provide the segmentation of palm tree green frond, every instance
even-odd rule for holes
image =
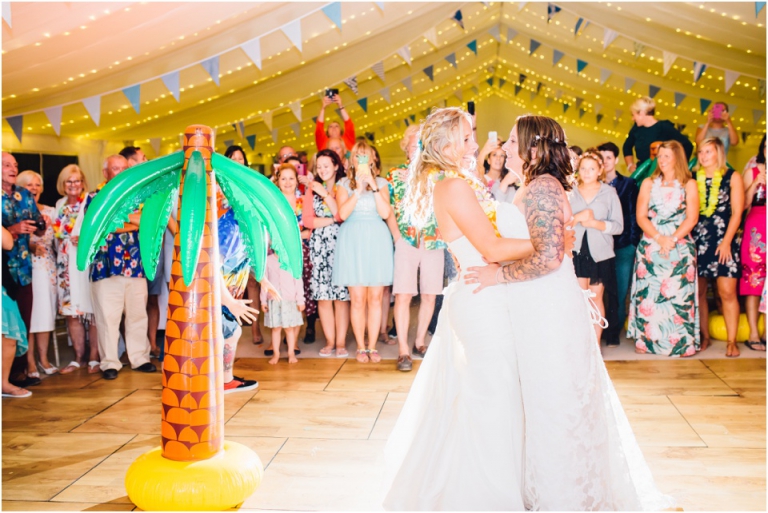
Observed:
[[[199,151],[194,151],[190,156],[184,178],[184,185],[181,200],[181,208],[179,224],[179,229],[184,231],[180,241],[181,260],[183,281],[187,285],[191,284],[195,275],[202,243],[206,214],[207,190],[206,172],[204,159]],[[212,215],[216,215],[215,211]]]
[[[233,204],[238,224],[242,218],[249,228],[242,230],[250,235],[258,233],[257,229],[248,225],[258,220],[267,228],[272,248],[277,255],[283,269],[289,270],[294,278],[300,278],[302,274],[303,256],[300,230],[293,210],[285,197],[273,183],[265,177],[215,152],[212,156],[212,166],[228,200],[235,198],[238,204]],[[234,190],[238,190],[243,194],[236,194]]]
[[[162,246],[163,236],[169,220],[175,199],[178,193],[181,171],[180,169],[173,172],[179,175],[173,180],[174,186],[159,191],[150,197],[144,204],[139,231],[139,245],[142,262],[147,277],[150,281],[155,279],[158,260]]]
[[[167,156],[135,166],[121,173],[107,183],[91,201],[85,216],[78,246],[77,261],[77,268],[83,272],[92,259],[98,248],[106,243],[106,237],[129,221],[129,215],[137,209],[144,201],[155,193],[178,185],[179,173],[174,173],[182,168],[184,160],[184,153],[180,151]]]

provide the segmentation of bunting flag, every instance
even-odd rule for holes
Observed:
[[[439,44],[438,43],[437,32],[435,27],[431,27],[428,31],[424,33],[424,38],[431,43],[433,47],[438,48]]]
[[[514,85],[515,95],[515,96],[519,93],[522,88],[520,85],[516,84]]]
[[[399,55],[404,59],[409,66],[412,64],[411,55],[409,47],[406,45],[398,50],[397,53]]]
[[[727,93],[731,88],[734,84],[740,75],[738,72],[727,70],[725,70],[725,92]]]
[[[400,121],[399,119],[394,121],[395,124],[397,129],[400,129],[401,125],[401,119]]]
[[[650,98],[654,98],[658,93],[661,89],[662,88],[652,85],[649,84],[649,94]]]
[[[563,57],[564,53],[554,48],[553,53],[553,63],[552,61],[553,66],[557,64]]]
[[[416,120],[416,116],[412,114],[412,115],[409,116],[412,122],[415,122]]]
[[[180,100],[180,73],[178,70],[162,76],[161,78],[164,84],[169,91],[175,99],[179,102]]]
[[[537,94],[540,93],[541,90],[543,86],[543,84],[542,82],[538,82],[537,84],[536,91]]]
[[[763,117],[764,113],[762,110],[758,109],[754,109],[752,110],[753,116],[753,122],[756,126],[762,117]]]
[[[618,120],[620,119],[623,114],[623,110],[620,109],[616,109],[615,112],[615,119]]]
[[[364,111],[365,112],[367,113],[368,102],[367,101],[367,97],[365,98],[358,99],[357,102]]]
[[[451,53],[445,57],[445,60],[449,62],[453,67],[453,68],[457,68],[456,54],[455,53]]]
[[[507,43],[511,43],[511,42],[518,34],[518,32],[514,29],[508,26],[507,31]]]
[[[407,119],[403,119],[404,124],[405,122],[406,127],[409,127],[410,125],[410,123],[408,119],[406,118]]]
[[[603,106],[601,103],[595,103],[594,106],[594,110],[597,114],[598,113],[602,110]]]
[[[402,82],[409,91],[410,92],[412,93],[413,92],[412,85],[412,79],[411,77],[407,77],[403,79]]]
[[[600,85],[606,84],[605,83],[611,75],[612,73],[609,69],[601,68],[600,75]]]
[[[579,31],[582,26],[583,22],[584,22],[584,18],[579,18],[576,23],[575,26],[574,31],[574,35],[575,37],[578,36]]]
[[[541,45],[541,43],[540,42],[533,39],[531,39],[530,42],[529,52],[529,56],[533,54]]]
[[[752,133],[748,132],[742,132],[741,135],[742,140],[745,145],[746,143],[746,142],[750,134]]]
[[[728,111],[731,117],[732,117],[736,110],[737,110],[738,106],[734,104],[728,104]]]
[[[140,85],[136,84],[138,85],[131,86],[122,90],[125,95],[133,107],[136,113],[139,114],[140,110]]]
[[[294,133],[296,137],[299,137],[300,135],[300,124],[299,122],[295,122],[290,124],[290,126]]]
[[[604,32],[603,48],[604,50],[617,38],[618,34],[616,31],[606,28],[605,27]]]
[[[317,122],[317,116],[313,116],[312,119],[313,123],[316,124]]]
[[[712,102],[711,100],[706,99],[702,98],[701,100],[700,98],[700,114],[704,114]]]
[[[23,115],[14,116],[5,118],[8,123],[11,127],[20,144],[22,142],[23,128]]]
[[[766,81],[763,79],[758,79],[758,83],[759,97],[760,99],[764,99],[766,95]]]
[[[384,12],[384,2],[374,2],[381,11]]]
[[[161,146],[161,143],[162,139],[160,138],[150,138],[150,143],[154,151],[155,155],[159,155]]]
[[[580,73],[587,67],[588,63],[588,62],[578,59],[577,60],[577,73]]]
[[[358,85],[357,80],[355,75],[344,80],[343,83],[349,87],[354,93],[356,96],[358,93]]]
[[[390,91],[389,87],[384,87],[384,88],[379,91],[379,92],[382,96],[387,102],[387,103],[391,103]]]
[[[302,121],[302,110],[301,103],[300,101],[296,101],[289,104],[289,107],[294,115],[297,119],[298,121]]]
[[[255,148],[256,142],[256,135],[248,135],[247,137],[246,135],[246,140],[252,150],[256,149]]]
[[[552,19],[553,16],[557,13],[561,11],[561,8],[555,5],[556,4],[549,3],[547,9],[547,22],[550,23]]]
[[[629,91],[634,84],[635,84],[636,80],[633,79],[628,77],[625,77],[625,92],[629,92]]]
[[[500,43],[502,42],[501,37],[500,29],[500,25],[496,25],[496,26],[490,28],[488,31],[492,36],[494,39]]]
[[[506,79],[502,78],[499,78],[499,83],[498,81],[499,87],[499,88],[504,87],[502,86],[506,83]]]
[[[323,13],[333,22],[340,31],[342,30],[342,23],[341,2],[333,2],[328,4],[322,8]]]
[[[532,103],[535,99],[537,95],[535,91],[531,91],[530,94],[530,100]]]
[[[765,6],[767,2],[755,2],[755,17],[757,18],[762,10]],[[9,11],[9,16],[8,20],[10,20],[10,13]],[[9,25],[10,27],[10,21],[8,21]],[[4,16],[5,19],[5,13],[3,16]]]
[[[645,45],[642,44],[638,42],[634,42],[633,44],[634,50],[634,57],[636,61],[641,55],[645,48]]]
[[[671,52],[663,51],[663,74],[666,76],[669,71],[672,67],[677,58],[677,55]]]
[[[460,89],[458,89],[454,91],[454,96],[461,102],[463,102],[463,91]]]
[[[423,71],[431,81],[434,81],[434,69],[433,65],[431,65],[423,69]]]
[[[244,121],[240,121],[232,125],[235,129],[240,139],[244,138]]]
[[[704,72],[706,68],[706,64],[699,62],[694,62],[694,83],[698,82],[698,81]]]
[[[228,139],[230,140],[223,140],[225,148],[229,148],[230,146],[234,145],[234,140],[232,139]]]
[[[383,136],[384,135],[386,134],[386,128],[384,126],[381,126],[380,125],[379,130]]]
[[[220,84],[219,69],[219,56],[215,56],[211,58],[201,62],[201,65],[211,77],[216,85],[219,86]]]
[[[383,61],[378,61],[380,62],[375,63],[371,68],[374,72],[380,79],[382,82],[385,81],[385,74],[384,65]]]
[[[269,130],[272,130],[273,126],[273,114],[270,110],[269,112],[265,112],[263,115],[263,120]]]
[[[596,121],[598,125],[602,120],[604,117],[604,115],[602,114],[597,114],[596,117]]]
[[[586,110],[582,108],[583,109],[579,109],[579,118],[581,119],[584,115],[586,111]]]
[[[584,98],[577,97],[576,100],[575,104],[576,108],[580,108],[583,103],[584,99]]]
[[[674,103],[676,108],[678,107],[685,98],[686,94],[678,92],[674,92]]]
[[[521,73],[520,75],[519,73],[519,78],[518,83],[522,86],[527,78],[527,75]]]
[[[567,103],[563,103],[563,113],[565,114],[569,108],[571,106]]]
[[[488,79],[486,81],[492,88],[494,81],[494,77],[492,77]]]
[[[518,11],[522,11],[525,6],[528,2],[518,2]]]
[[[618,119],[614,119],[613,122],[613,127],[614,129],[617,128],[619,121]]]
[[[563,93],[562,90],[557,90],[555,94],[555,99],[559,101],[562,96]]]
[[[256,38],[241,45],[240,47],[248,57],[256,66],[260,71],[262,68],[262,63],[260,42],[260,38]]]
[[[2,17],[9,27],[12,28],[11,6],[11,2],[2,2]]]
[[[83,104],[91,118],[98,127],[100,122],[101,96],[93,96],[82,101]]]
[[[466,45],[470,50],[474,52],[475,55],[477,55],[477,40],[474,40],[472,41]]]
[[[272,129],[271,132],[271,137],[273,141],[273,142],[277,142],[278,138],[278,129]]]
[[[457,22],[458,25],[463,29],[465,29],[463,21],[463,18],[461,10],[457,10],[456,12],[451,19]]]
[[[549,97],[547,97],[546,100],[546,106],[548,109],[550,105],[551,105],[554,100],[553,98]]]
[[[478,87],[473,85],[470,89],[475,95],[479,95],[479,89]]]
[[[301,25],[300,23],[301,19],[297,19],[281,27],[282,32],[286,35],[293,45],[302,53],[302,36]]]

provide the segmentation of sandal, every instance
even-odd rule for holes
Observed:
[[[35,371],[33,372],[27,372],[27,377],[30,378],[36,379],[40,379],[40,376],[39,372]]]
[[[745,346],[752,350],[757,351],[761,351],[765,352],[766,350],[766,343],[763,341],[747,341],[746,343],[745,341]]]
[[[336,349],[336,357],[339,358],[347,358],[349,355],[348,351],[343,347]]]
[[[335,350],[336,349],[332,346],[326,346],[319,351],[319,356],[324,357],[330,357]]]
[[[88,374],[92,374],[96,373],[100,371],[100,362],[98,361],[89,361],[88,364]]]
[[[59,369],[56,367],[51,365],[51,367],[46,368],[42,363],[38,363],[39,368],[47,375],[51,375],[55,374],[59,372]]]
[[[365,349],[359,349],[355,352],[357,353],[356,358],[356,360],[360,363],[367,363],[370,361],[368,355],[368,351]]]
[[[80,368],[80,364],[79,363],[75,361],[71,361],[65,368],[60,371],[61,374],[67,374],[71,373]]]
[[[427,348],[426,346],[419,346],[421,347],[414,346],[413,349],[413,354],[417,355],[423,358],[426,354]]]
[[[32,392],[21,387],[17,387],[13,392],[2,392],[2,398],[24,398],[32,396]]]
[[[370,361],[373,363],[377,363],[381,362],[381,357],[378,352],[378,351],[374,349],[375,350],[368,350]]]

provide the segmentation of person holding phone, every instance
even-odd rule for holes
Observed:
[[[716,102],[709,111],[706,123],[699,126],[696,135],[696,143],[698,148],[706,138],[715,137],[719,138],[723,142],[726,158],[730,147],[738,145],[739,139],[738,134],[731,118],[730,118],[728,106],[722,102]]]
[[[319,151],[327,148],[328,140],[334,138],[341,138],[344,142],[346,149],[351,150],[356,141],[354,125],[349,115],[343,105],[338,89],[326,89],[322,102],[321,108],[316,120],[315,139],[318,152]],[[344,126],[343,130],[338,122],[334,121],[329,123],[326,131],[324,123],[325,119],[325,110],[331,103],[336,103],[341,116],[344,122]]]

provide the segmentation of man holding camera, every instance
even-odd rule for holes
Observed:
[[[329,139],[340,138],[342,139],[347,150],[351,150],[356,141],[354,124],[342,104],[338,89],[326,89],[325,95],[322,100],[322,104],[321,109],[316,121],[315,139],[318,151],[326,149]],[[324,125],[325,108],[332,103],[336,103],[341,114],[344,124],[343,130],[338,122],[330,122],[326,131]]]

